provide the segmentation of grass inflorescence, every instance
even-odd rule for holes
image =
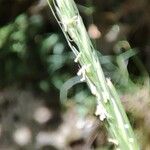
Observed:
[[[77,74],[79,76],[81,76],[81,81],[85,81],[88,85],[92,93],[95,97],[97,101],[97,105],[95,114],[98,116],[101,121],[103,121],[109,133],[108,141],[113,143],[118,150],[139,150],[139,146],[136,140],[131,126],[128,119],[115,88],[112,83],[110,79],[105,77],[96,52],[88,35],[82,20],[75,3],[73,0],[48,0],[48,3],[57,21],[65,36],[67,40],[68,44],[75,55],[75,63],[80,63],[80,68]]]

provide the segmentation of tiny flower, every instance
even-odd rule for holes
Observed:
[[[117,140],[116,139],[108,138],[108,142],[113,143],[113,144],[118,145],[119,144]]]
[[[77,74],[78,76],[82,75],[81,81],[84,81],[86,78],[86,72],[89,68],[91,65],[89,64],[87,65],[83,65],[80,69]]]
[[[79,59],[80,58],[82,53],[80,52],[77,56],[74,61],[75,62],[77,63]]]
[[[107,85],[110,87],[112,86],[112,82],[111,82],[110,78],[106,78]]]
[[[72,27],[73,26],[77,23],[78,19],[78,16],[74,16],[71,18],[67,18],[63,17],[62,22],[64,29],[65,33],[66,32],[68,31],[68,27]]]
[[[89,81],[91,80],[87,77],[87,83],[88,83],[92,94],[95,95],[96,95],[97,91],[96,86],[91,82],[93,81]]]
[[[107,114],[107,113],[104,107],[99,103],[97,106],[95,114],[97,116],[99,116],[100,120],[103,121],[104,121],[105,118],[106,120]]]

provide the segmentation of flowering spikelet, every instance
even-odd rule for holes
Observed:
[[[81,76],[81,81],[85,81],[89,87],[97,102],[96,110],[95,114],[99,117],[100,121],[103,121],[110,135],[109,143],[110,141],[115,145],[117,150],[139,150],[139,147],[134,136],[133,132],[125,112],[120,101],[120,99],[110,79],[105,78],[102,68],[100,64],[99,59],[86,30],[81,17],[75,4],[73,0],[48,0],[48,2],[53,14],[55,17],[67,40],[68,44],[73,52],[75,56],[75,60],[73,60],[81,66],[77,74],[79,76]]]

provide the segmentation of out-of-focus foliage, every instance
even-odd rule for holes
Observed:
[[[41,90],[48,91],[52,84],[59,88],[62,84],[61,78],[64,79],[68,78],[69,74],[65,73],[60,76],[60,72],[57,73],[57,70],[72,62],[71,61],[71,53],[66,51],[66,46],[63,39],[61,34],[55,33],[49,33],[41,34],[41,32],[44,28],[43,20],[40,15],[36,15],[29,17],[25,14],[20,14],[15,20],[15,21],[5,26],[0,28],[0,83],[1,87],[3,86],[16,84],[25,86],[27,84],[32,86],[41,88]]]

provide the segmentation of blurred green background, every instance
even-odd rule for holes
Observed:
[[[87,150],[93,148],[99,150],[109,150],[113,149],[113,145],[107,142],[107,134],[102,124],[94,117],[95,101],[85,83],[81,83],[75,84],[79,81],[75,77],[78,70],[79,66],[73,62],[74,56],[69,47],[57,23],[51,13],[46,0],[0,0],[0,149],[3,150],[63,150]],[[104,56],[99,56],[104,71],[106,76],[111,78],[117,89],[139,141],[143,150],[150,150],[150,129],[149,125],[150,121],[149,102],[150,102],[149,91],[150,55],[150,4],[149,0],[82,0],[83,1],[76,0],[77,5],[81,14],[90,37],[95,47]]]

